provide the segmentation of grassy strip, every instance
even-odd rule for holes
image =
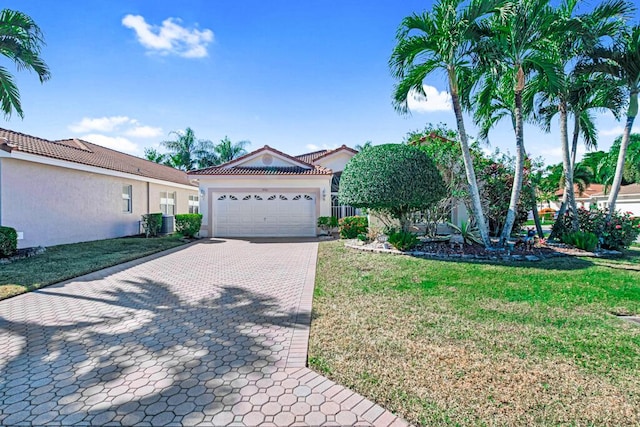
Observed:
[[[185,244],[178,236],[171,236],[151,239],[136,237],[112,239],[49,247],[45,253],[37,256],[18,260],[8,264],[0,265],[0,300],[65,280],[145,256]]]
[[[640,314],[640,273],[622,267],[637,266],[640,251],[630,252],[628,259],[600,266],[600,260],[568,258],[516,265],[484,264],[427,260],[346,250],[340,242],[325,242],[320,247],[310,345],[310,365],[318,371],[366,396],[418,425],[640,425],[640,327],[621,320],[611,313]]]

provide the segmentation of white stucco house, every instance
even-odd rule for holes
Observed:
[[[355,214],[355,209],[348,206],[340,206],[337,198],[340,176],[346,163],[358,152],[344,145],[334,150],[323,150],[296,156],[289,155],[268,146],[263,147],[248,154],[222,165],[189,172],[188,177],[198,182],[200,193],[200,212],[204,215],[200,235],[211,237],[310,237],[318,235],[317,220],[320,216],[335,216],[339,218]]]
[[[189,180],[185,172],[77,139],[58,140],[53,141],[0,128],[0,225],[14,227],[18,233],[18,247],[48,246],[140,234],[141,214],[160,212],[170,215],[181,213],[197,212],[199,208],[198,189]]]
[[[591,207],[606,208],[608,204],[609,193],[603,184],[590,184],[581,193],[576,185],[575,187],[576,201],[578,207],[582,207],[589,210]],[[640,217],[640,184],[621,185],[616,202],[616,210],[622,212],[631,212],[632,216]],[[557,200],[551,201],[549,206],[557,211],[560,207],[563,194],[563,189],[556,191]]]

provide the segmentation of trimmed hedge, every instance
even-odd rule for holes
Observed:
[[[10,256],[14,254],[17,249],[17,233],[14,228],[8,227],[0,226],[0,255],[5,256]]]
[[[162,225],[162,220],[163,214],[161,213],[142,214],[142,226],[145,233],[146,237],[155,237],[159,235]]]
[[[175,217],[176,227],[176,231],[186,237],[192,238],[200,231],[202,220],[202,214],[176,214]]]
[[[400,221],[403,229],[408,228],[408,215],[412,212],[430,207],[442,199],[447,194],[446,186],[435,164],[429,156],[417,147],[398,144],[385,144],[372,147],[357,154],[347,163],[341,176],[339,194],[340,203],[360,208],[364,208],[386,212]]]

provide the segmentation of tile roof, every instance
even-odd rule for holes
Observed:
[[[331,175],[332,171],[329,169],[318,167],[306,168],[294,166],[290,167],[268,167],[233,167],[229,168],[213,167],[189,172],[190,175]]]
[[[301,160],[307,163],[313,163],[314,160],[325,155],[328,151],[329,150],[321,150],[313,152],[295,156],[296,158]]]
[[[188,175],[331,175],[332,171],[323,167],[311,164],[300,158],[294,157],[266,145],[265,146],[238,158],[224,164],[198,170],[190,171]],[[302,166],[253,166],[249,167],[245,166],[232,166],[263,151],[269,151],[275,153],[291,160]]]
[[[581,194],[578,187],[575,183],[574,186],[574,192],[577,198],[587,198],[593,195],[604,192],[604,185],[600,184],[589,184]],[[562,197],[564,193],[564,188],[557,190],[555,194],[559,197]]]
[[[17,151],[115,171],[186,185],[191,185],[186,173],[168,166],[161,165],[141,158],[116,151],[85,141],[77,139],[72,139],[52,141],[0,128],[0,149],[9,152]]]
[[[313,152],[295,156],[297,158],[307,163],[311,164],[317,160],[324,157],[328,156],[338,151],[344,150],[349,151],[357,155],[358,151],[343,144],[342,146],[332,150],[321,150]]]
[[[618,195],[640,195],[640,184],[636,183],[632,184],[621,186]],[[599,192],[599,193],[594,194],[594,196],[601,196],[608,195],[603,192]]]

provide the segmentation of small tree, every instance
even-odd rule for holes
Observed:
[[[409,215],[418,210],[427,208],[442,199],[446,194],[446,188],[439,171],[429,156],[416,147],[396,144],[386,144],[371,147],[354,156],[345,167],[340,181],[339,199],[340,203],[386,213],[399,221],[402,229],[407,231],[409,226]]]

